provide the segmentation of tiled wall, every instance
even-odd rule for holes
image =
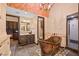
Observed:
[[[0,4],[0,37],[2,35],[6,35],[6,8],[5,10],[6,5],[4,4]]]
[[[0,2],[0,55],[5,56],[9,56],[11,52],[10,51],[10,39],[9,38],[11,37],[6,34],[6,4],[1,3],[3,4],[1,4]]]

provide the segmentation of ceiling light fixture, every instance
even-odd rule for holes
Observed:
[[[54,3],[41,3],[40,5],[40,9],[44,10],[49,11],[53,4]]]

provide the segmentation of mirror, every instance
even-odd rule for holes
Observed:
[[[29,33],[33,32],[29,29],[31,29],[30,24],[30,22],[25,22],[21,21],[21,32],[25,32]]]
[[[37,32],[38,30],[38,36],[37,34],[39,40],[40,39],[44,39],[44,30],[45,32],[44,27],[44,17],[38,16],[38,18],[37,25],[38,23],[37,28],[38,26],[37,30],[38,28]]]

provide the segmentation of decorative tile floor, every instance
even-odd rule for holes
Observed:
[[[41,51],[39,46],[35,44],[30,44],[28,45],[22,46],[18,46],[17,50],[16,48],[15,56],[40,56],[41,55]]]
[[[15,48],[14,51],[12,49],[12,52],[15,52],[12,56],[41,56],[41,50],[39,45],[34,44],[31,44],[23,46],[18,46],[15,51]],[[61,50],[54,56],[68,56],[69,53],[71,53],[71,51],[67,49],[63,48],[59,49]],[[72,55],[76,55],[72,53],[71,57]]]
[[[35,44],[31,44],[23,46],[19,46],[18,43],[18,41],[16,40],[11,40],[11,53],[12,51],[11,56],[41,56],[41,51],[40,46]],[[59,52],[54,56],[76,56],[78,55],[70,50],[64,48],[60,48]]]
[[[70,51],[70,50],[63,48],[61,48],[57,54],[54,56],[66,56]]]

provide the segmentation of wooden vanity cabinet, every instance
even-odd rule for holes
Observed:
[[[35,40],[35,34],[30,34],[26,35],[20,35],[19,40],[20,45],[31,44],[33,44]]]

